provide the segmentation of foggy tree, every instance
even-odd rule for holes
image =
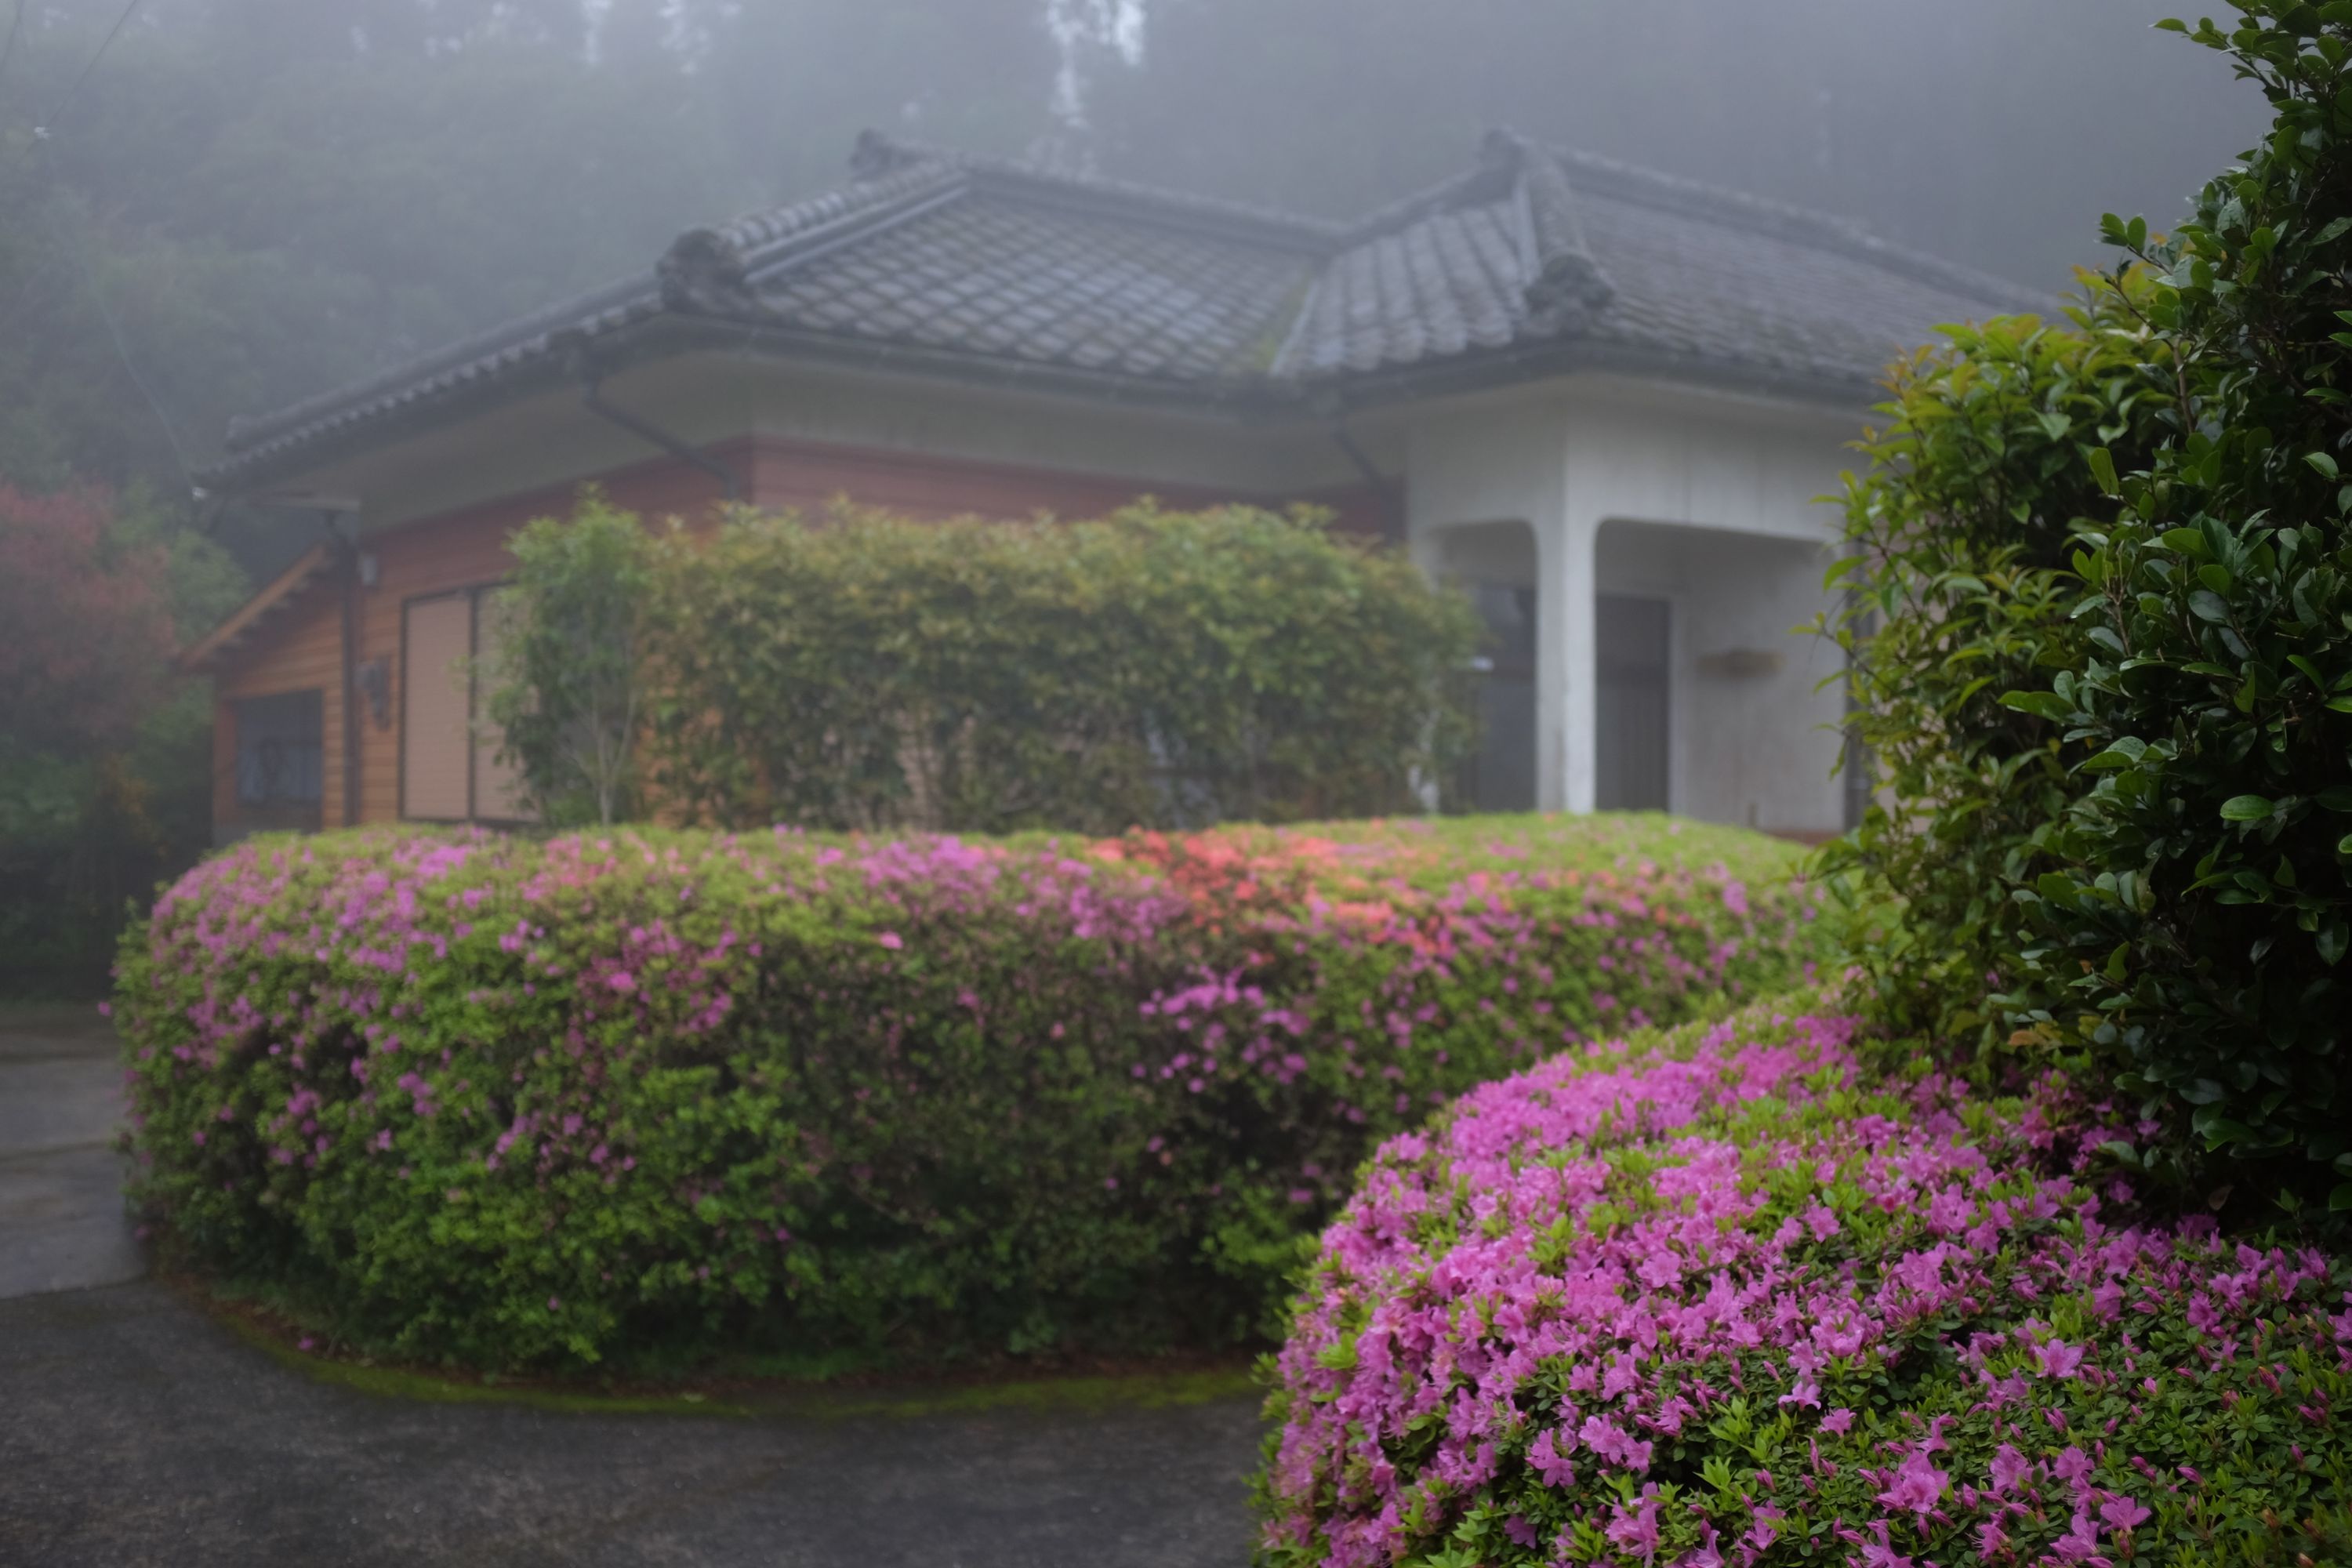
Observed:
[[[1129,68],[1096,55],[1087,101],[1100,163],[1109,171],[1346,216],[1464,167],[1479,132],[1497,124],[1626,161],[1861,218],[1883,235],[2056,292],[2072,265],[2100,254],[2086,212],[2143,209],[2158,221],[2177,214],[2209,168],[2249,144],[2265,121],[2263,101],[2211,57],[2150,30],[2171,0],[1811,0],[1759,7],[1678,0],[1617,5],[1536,0],[1150,0],[1140,61]]]

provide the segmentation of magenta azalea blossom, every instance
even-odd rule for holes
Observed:
[[[2153,1540],[2166,1499],[2121,1489],[2158,1451],[2167,1464],[2244,1445],[2224,1397],[2173,1408],[2125,1388],[2252,1384],[2279,1410],[2352,1407],[2352,1311],[2337,1334],[2326,1257],[2220,1245],[2209,1222],[2151,1226],[2074,1171],[2116,1132],[2051,1082],[2025,1101],[1986,1106],[1944,1079],[1871,1085],[1843,1017],[1761,1008],[1653,1044],[1570,1054],[1465,1095],[1426,1130],[1389,1142],[1323,1239],[1279,1359],[1264,1542],[1319,1568],[1383,1568],[1475,1533],[1488,1509],[1527,1519],[1551,1553],[1515,1553],[1516,1534],[1479,1536],[1488,1568],[1541,1568],[1565,1562],[1769,1564],[1794,1540],[1850,1563],[1952,1563],[2031,1543],[2017,1564],[2116,1559],[2111,1532],[2132,1527]],[[2284,1434],[2247,1472],[2304,1463]],[[2127,1304],[2105,1330],[2096,1304],[2112,1286]],[[1888,1407],[1890,1381],[1918,1404]]]

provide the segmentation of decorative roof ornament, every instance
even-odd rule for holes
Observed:
[[[1530,310],[1564,332],[1580,331],[1615,297],[1616,289],[1593,256],[1577,216],[1574,195],[1565,169],[1557,154],[1508,131],[1490,131],[1480,148],[1481,163],[1510,169],[1516,176],[1516,194],[1523,227],[1522,244],[1528,280],[1522,291]]]
[[[711,227],[697,227],[680,235],[656,265],[656,276],[662,305],[668,310],[693,314],[756,319],[772,313],[748,280],[748,262],[742,248],[726,234]]]

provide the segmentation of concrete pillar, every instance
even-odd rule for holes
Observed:
[[[1590,521],[1559,513],[1535,522],[1539,575],[1538,595],[1538,802],[1539,810],[1586,813],[1593,811],[1596,794],[1597,662],[1594,542],[1598,526]]]

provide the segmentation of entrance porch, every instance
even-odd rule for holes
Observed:
[[[1811,501],[1832,485],[1808,477],[1807,451],[1835,457],[1834,444],[1795,440],[1796,432],[1719,424],[1697,438],[1691,423],[1622,410],[1599,419],[1558,407],[1539,422],[1533,410],[1416,434],[1412,448],[1410,542],[1424,568],[1470,592],[1490,628],[1478,696],[1484,734],[1465,792],[1481,810],[1658,810],[1813,839],[1845,827],[1847,790],[1840,774],[1843,654],[1832,641],[1803,631],[1830,603],[1822,580],[1833,556],[1830,512]],[[1614,477],[1661,469],[1649,447],[1670,447],[1687,468],[1679,483],[1623,485]]]

